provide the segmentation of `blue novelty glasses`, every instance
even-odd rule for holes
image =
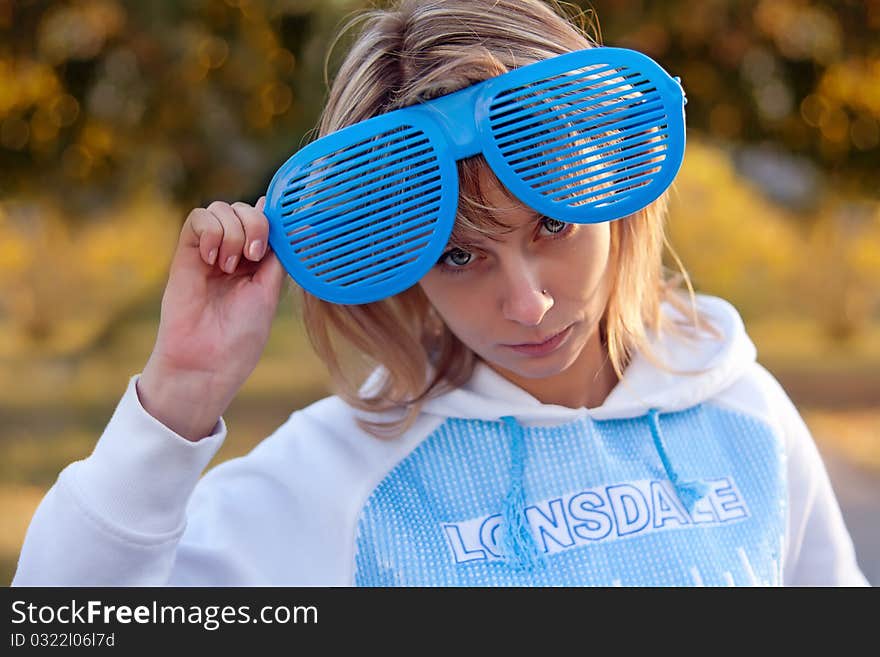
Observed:
[[[533,63],[442,97],[374,117],[314,141],[292,156],[271,179],[264,211],[270,223],[269,243],[288,273],[308,292],[329,302],[359,304],[380,300],[408,289],[433,267],[444,251],[453,228],[458,202],[457,160],[482,153],[501,183],[526,206],[546,217],[565,222],[592,223],[616,220],[646,207],[667,189],[680,168],[685,144],[684,95],[678,82],[647,56],[630,50],[598,46]]]

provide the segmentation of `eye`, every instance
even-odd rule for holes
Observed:
[[[462,268],[469,264],[474,255],[460,248],[456,247],[444,253],[439,259],[437,264],[449,267],[450,268]]]
[[[561,233],[565,230],[568,225],[567,223],[554,219],[547,217],[540,219],[543,227],[547,228],[549,232],[556,234]]]
[[[445,252],[437,261],[437,265],[444,274],[462,274],[473,268],[469,266],[476,258],[475,255],[456,246]]]
[[[459,274],[472,269],[469,265],[475,260],[477,256],[459,247],[453,247],[442,254],[436,264],[442,271],[452,274]],[[541,227],[546,229],[552,235],[551,240],[563,240],[569,237],[575,224],[568,223],[548,217],[541,217],[538,221]]]

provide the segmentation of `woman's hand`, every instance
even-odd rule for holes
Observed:
[[[161,315],[156,344],[136,386],[142,405],[151,415],[183,437],[195,441],[210,434],[218,420],[254,369],[266,345],[286,274],[275,254],[268,247],[268,221],[262,211],[266,201],[263,196],[254,207],[242,202],[230,204],[218,201],[191,211],[183,226],[161,305]]]

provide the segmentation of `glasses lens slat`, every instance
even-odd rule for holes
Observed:
[[[603,187],[597,191],[579,195],[572,193],[568,195],[570,202],[576,202],[579,204],[590,202],[601,201],[607,203],[612,199],[617,192],[632,189],[634,185],[638,186],[650,183],[650,176],[630,176],[621,182],[616,184]],[[645,167],[652,174],[660,170],[660,163],[656,163],[653,167]],[[562,195],[557,201],[562,198],[566,198]]]
[[[343,210],[332,212],[327,220],[319,220],[307,226],[320,226],[322,239],[325,235],[325,229],[344,227],[346,231],[352,227],[381,221],[383,217],[392,217],[401,214],[411,207],[413,203],[422,203],[431,194],[438,190],[440,177],[435,175],[420,181],[420,186],[413,196],[403,195],[399,189],[384,189],[381,194],[375,194],[360,200],[358,204],[347,204]],[[299,227],[293,231],[288,232],[288,236],[292,236],[301,229]]]
[[[665,113],[659,110],[655,113],[630,117],[629,120],[615,122],[616,128],[611,131],[601,128],[572,134],[559,132],[548,136],[545,141],[540,142],[543,148],[514,169],[519,174],[531,168],[536,161],[547,162],[550,158],[550,153],[559,146],[577,142],[582,150],[600,147],[612,140],[619,139],[621,134],[627,134],[652,129],[659,124],[665,117]],[[521,151],[517,149],[508,149],[502,152],[505,156],[520,155]]]
[[[584,145],[580,144],[569,146],[571,140],[559,140],[554,144],[542,145],[534,147],[520,153],[519,157],[511,159],[509,163],[515,172],[526,178],[525,173],[541,169],[547,163],[548,157],[561,158],[577,152],[581,155],[577,158],[572,158],[570,162],[575,162],[583,158]],[[590,147],[589,152],[590,157],[603,155],[610,152],[621,151],[642,145],[655,135],[657,143],[667,137],[668,133],[653,132],[649,129],[640,132],[636,131],[628,135],[623,139],[616,139],[609,145],[597,148]],[[566,161],[558,159],[553,161],[562,163]]]
[[[344,193],[349,190],[355,185],[370,178],[381,179],[381,172],[391,174],[399,170],[395,165],[408,166],[417,161],[420,156],[427,156],[433,159],[433,153],[430,147],[421,148],[415,145],[404,153],[382,153],[372,158],[371,162],[362,165],[354,169],[341,169],[333,174],[333,180],[325,179],[316,179],[312,186],[302,189],[297,194],[285,193],[281,205],[287,213],[302,212],[307,204],[314,204],[328,198]]]
[[[433,233],[433,229],[417,236],[425,239],[421,241],[413,242],[393,250],[396,257],[385,259],[379,263],[368,267],[360,266],[355,268],[353,272],[344,277],[328,279],[332,284],[345,286],[375,284],[375,276],[383,277],[389,273],[399,273],[399,271],[408,267],[425,247],[429,244],[429,239]]]
[[[406,264],[407,258],[403,257],[394,257],[405,255],[421,248],[418,238],[428,237],[433,233],[433,229],[414,235],[412,229],[408,228],[404,231],[400,231],[400,235],[405,235],[407,239],[402,243],[398,243],[396,247],[382,249],[381,258],[373,258],[366,262],[361,259],[353,259],[343,262],[334,261],[334,266],[320,271],[317,275],[325,278],[326,282],[352,282],[356,280],[368,280],[370,273],[383,272],[389,268]],[[355,273],[352,278],[345,279],[344,275]],[[332,272],[333,276],[329,276]]]
[[[380,222],[389,217],[395,217],[402,221],[407,219],[424,206],[437,201],[439,192],[439,185],[420,190],[420,195],[402,203],[398,195],[388,195],[381,200],[364,208],[362,212],[338,218],[321,224],[322,230],[320,234],[316,233],[310,239],[301,239],[296,242],[298,251],[305,254],[314,246],[319,244],[323,247],[333,244],[334,238],[343,235],[357,237],[369,230],[376,222]],[[312,256],[303,256],[305,260]],[[336,228],[329,229],[329,225]]]
[[[597,189],[597,193],[607,193],[613,190],[614,182],[622,178],[628,179],[638,173],[658,170],[665,156],[661,153],[651,153],[645,158],[639,158],[639,163],[653,159],[658,161],[645,163],[641,166],[630,165],[630,161],[622,161],[619,166],[608,171],[598,172],[606,175],[594,179],[587,183],[567,188],[564,195],[554,195],[563,187],[558,187],[543,193],[556,203],[565,198],[569,198],[576,195],[581,191]],[[567,179],[561,182],[568,184],[572,182]],[[607,188],[604,183],[612,183]]]
[[[409,212],[402,213],[399,203],[388,204],[385,212],[378,214],[370,212],[359,225],[354,224],[352,228],[361,228],[359,235],[362,239],[339,242],[338,246],[329,248],[325,247],[322,233],[318,233],[319,241],[313,241],[308,250],[303,252],[302,257],[305,264],[312,268],[318,262],[305,262],[315,253],[326,251],[331,251],[334,258],[342,260],[350,253],[364,258],[372,253],[364,249],[354,250],[350,248],[352,242],[365,243],[378,235],[386,234],[386,227],[398,225],[410,221],[412,217],[432,212],[439,200],[439,183],[432,189],[426,189],[424,194],[420,196],[415,208],[411,202]],[[369,227],[369,231],[365,233],[362,229]],[[435,178],[435,184],[440,182]],[[298,250],[300,245],[294,245]]]
[[[405,144],[414,139],[419,139],[423,136],[421,132],[415,130],[410,126],[405,126],[398,129],[382,133],[371,139],[360,141],[356,145],[343,148],[311,161],[306,165],[299,168],[297,174],[292,176],[286,183],[284,192],[296,192],[299,187],[307,185],[317,180],[332,178],[333,171],[344,171],[346,164],[359,161],[361,157],[373,158],[380,149],[387,149],[398,144]]]
[[[367,222],[372,227],[367,240],[382,232],[388,224],[396,225],[403,221],[398,203],[394,203],[388,211],[382,214],[376,214],[370,213]],[[342,260],[351,252],[359,257],[365,257],[370,254],[366,250],[354,251],[347,250],[343,247],[324,249],[323,234],[319,233],[319,242],[311,244],[311,248],[316,248],[325,251],[332,251],[333,257]],[[426,190],[426,194],[435,193],[431,196],[426,196],[420,205],[427,205],[438,200],[439,185],[431,190]],[[421,208],[415,208],[420,215],[427,211]],[[299,245],[292,243],[295,249],[299,250]],[[303,259],[307,259],[308,253],[303,253]],[[311,267],[316,263],[304,263]]]
[[[615,108],[612,102],[622,98],[621,104],[640,102],[652,88],[640,89],[636,85],[643,86],[651,84],[646,80],[638,80],[622,85],[615,78],[615,83],[603,89],[590,88],[588,92],[576,94],[567,93],[562,97],[566,104],[567,111],[582,111],[585,115],[590,110],[595,108],[599,112],[606,112]],[[501,121],[494,115],[490,115],[494,133],[498,139],[520,129],[520,119],[525,118],[536,118],[555,111],[555,106],[548,102],[559,98],[558,94],[546,98],[539,103],[531,102],[527,108],[505,117],[505,121]],[[607,93],[611,90],[620,88],[625,87],[622,91],[614,93]],[[601,102],[592,102],[596,99],[601,99]],[[505,130],[508,126],[512,126],[510,130]]]
[[[335,243],[326,243],[320,240],[312,245],[311,249],[302,251],[302,261],[318,275],[322,272],[316,269],[327,262],[327,258],[320,257],[327,253],[332,253],[333,257],[341,262],[345,262],[345,256],[349,253],[360,252],[360,256],[365,255],[360,247],[372,240],[392,238],[394,227],[411,224],[413,220],[435,213],[439,207],[439,195],[435,194],[404,215],[397,216],[377,224],[370,223],[367,229],[345,234],[345,240],[341,241],[334,240]]]
[[[634,153],[621,157],[615,158],[614,163],[604,167],[591,167],[591,170],[578,176],[561,178],[557,176],[551,181],[542,185],[532,185],[532,189],[551,198],[553,194],[560,190],[564,186],[576,183],[585,183],[575,188],[570,188],[572,191],[589,188],[617,178],[619,173],[632,165],[649,162],[653,159],[663,159],[664,154],[661,150],[657,151],[653,150],[647,153]]]
[[[502,113],[504,108],[510,109],[511,105],[521,103],[523,99],[549,89],[555,92],[557,88],[571,85],[570,76],[589,76],[594,83],[603,81],[619,75],[619,71],[608,64],[598,64],[592,66],[588,66],[545,79],[541,78],[537,81],[502,91],[495,96],[490,107],[492,112],[498,115]],[[605,75],[608,70],[612,71],[610,75]]]
[[[436,161],[432,156],[403,164],[386,172],[387,176],[380,177],[374,176],[375,181],[369,184],[356,186],[353,180],[351,185],[339,187],[317,198],[308,197],[291,204],[290,212],[295,214],[292,221],[285,222],[285,228],[305,224],[314,224],[333,215],[340,215],[360,206],[375,193],[393,191],[398,183],[403,182],[416,185],[421,184],[420,177],[436,173]],[[361,183],[371,179],[363,175],[360,179]]]
[[[595,152],[591,150],[587,153],[581,152],[578,157],[567,158],[536,169],[529,175],[521,177],[527,183],[537,191],[544,189],[546,185],[560,180],[560,175],[564,176],[565,181],[572,183],[613,170],[615,163],[636,158],[645,153],[661,152],[665,149],[666,135],[665,130],[657,133],[652,133],[651,140],[632,147],[614,149],[614,153],[605,157],[595,158]],[[584,174],[572,175],[572,169],[576,172],[587,170]],[[536,176],[539,172],[545,175]]]
[[[508,147],[522,148],[545,140],[554,133],[571,134],[577,131],[578,136],[593,136],[608,130],[608,126],[619,127],[620,123],[632,117],[638,117],[654,109],[664,112],[661,101],[648,97],[640,102],[633,104],[630,108],[615,112],[598,112],[581,115],[574,109],[564,106],[555,109],[552,115],[563,117],[554,121],[544,122],[538,121],[519,132],[512,138],[495,141],[499,148],[504,152],[508,152]]]

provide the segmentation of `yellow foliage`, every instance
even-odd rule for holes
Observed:
[[[61,85],[52,67],[43,62],[23,60],[18,61],[8,58],[0,57],[0,119],[9,112],[22,111],[33,105],[47,104],[61,93]]]
[[[875,409],[844,411],[820,409],[808,409],[803,412],[803,416],[817,442],[828,445],[832,449],[852,462],[868,468],[880,470],[880,413]]]
[[[855,206],[844,201],[830,200],[810,231],[808,260],[810,267],[803,272],[805,294],[814,300],[812,307],[813,315],[835,335],[848,340],[866,324],[880,301],[880,254],[880,209],[867,216]]]
[[[880,205],[865,214],[866,202],[856,203],[827,195],[821,206],[808,217],[799,217],[769,201],[737,173],[723,151],[696,140],[691,140],[672,195],[669,236],[699,290],[729,298],[747,318],[786,315],[808,314],[835,337],[848,339],[868,323],[880,299]]]
[[[855,269],[867,279],[874,281],[876,286],[880,287],[880,238],[880,208],[878,208],[861,235],[851,246],[849,254],[849,259]]]
[[[880,117],[880,58],[857,58],[853,57],[829,66],[825,72],[818,86],[818,90],[835,104],[859,107],[869,111],[875,116]]]
[[[11,485],[4,482],[0,487],[0,499],[4,513],[0,515],[0,559],[9,562],[15,563],[21,549],[28,526],[38,505],[46,493],[47,487],[31,485]],[[7,586],[10,581],[5,581],[2,585]],[[11,573],[9,578],[11,582]]]
[[[80,228],[73,228],[60,208],[43,199],[5,201],[5,236],[0,248],[0,305],[6,317],[2,328],[8,339],[1,341],[0,356],[45,355],[73,352],[89,343],[123,307],[155,289],[163,283],[179,230],[180,211],[161,198],[146,194],[128,200],[127,204],[92,218]]]
[[[704,291],[730,299],[744,311],[757,313],[772,309],[789,293],[789,288],[804,249],[803,241],[790,217],[783,211],[765,200],[742,179],[738,176],[724,153],[697,140],[689,140],[683,167],[676,180],[671,199],[669,229],[670,240],[698,287]]]

